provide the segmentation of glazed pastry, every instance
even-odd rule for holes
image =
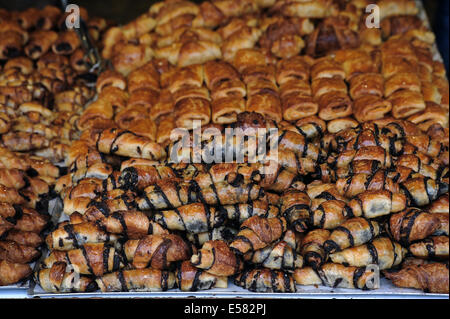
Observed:
[[[52,45],[52,49],[55,54],[67,55],[71,54],[79,47],[80,43],[80,41],[77,35],[74,31],[64,31],[66,32],[60,34],[58,38]]]
[[[50,250],[59,250],[66,251],[75,249],[87,243],[115,243],[118,239],[115,235],[111,235],[100,228],[97,224],[91,223],[82,223],[74,225],[66,225],[59,227],[47,236],[46,241],[47,245]]]
[[[359,194],[347,204],[356,218],[361,216],[370,219],[402,211],[407,207],[407,197],[400,193],[392,193],[386,190],[381,190],[377,191],[365,191]]]
[[[449,254],[449,236],[432,236],[432,237],[415,243],[409,246],[409,250],[413,256],[420,258],[431,258],[448,260]]]
[[[205,99],[201,98],[186,98],[176,103],[175,108],[175,122],[177,127],[191,129],[195,128],[194,124],[197,122],[201,123],[201,125],[205,125],[209,123],[211,116],[211,107],[209,101]]]
[[[444,293],[448,294],[449,290],[449,274],[448,263],[431,263],[424,265],[410,265],[398,271],[385,271],[384,273],[385,277],[392,281],[395,286],[400,287],[420,289],[426,292],[437,293]]]
[[[294,250],[288,243],[284,241],[280,241],[280,242],[264,248],[260,250],[257,250],[244,256],[244,259],[251,262],[253,264],[266,268],[271,269],[288,271],[292,271],[296,268],[302,268],[303,264],[303,257]]]
[[[421,93],[408,90],[402,90],[392,94],[387,100],[392,104],[392,113],[395,118],[405,118],[424,110],[426,106]]]
[[[150,159],[155,160],[164,158],[166,156],[165,152],[160,145],[150,141],[148,138],[140,137],[129,131],[124,131],[116,129],[110,129],[99,133],[96,138],[96,144],[100,152],[107,154],[114,154],[124,156]]]
[[[29,58],[34,59],[38,59],[47,52],[58,38],[58,34],[53,31],[34,31],[30,36],[30,40],[25,48],[25,52]]]
[[[379,170],[373,174],[355,174],[349,177],[345,178],[341,178],[336,181],[336,187],[341,195],[345,196],[347,198],[352,198],[357,195],[367,190],[373,190],[371,191],[382,190],[387,190],[393,193],[399,193],[400,189],[398,184],[393,181],[388,175],[387,171],[383,170]]]
[[[245,270],[237,275],[234,280],[234,283],[238,286],[242,287],[249,290],[253,292],[272,293],[291,293],[296,292],[296,288],[294,279],[291,275],[285,272],[277,270],[272,270],[264,268],[258,268],[252,269]]]
[[[0,221],[10,227],[20,231],[39,233],[47,226],[48,220],[48,216],[40,214],[36,211],[30,208],[25,208],[18,205],[14,205],[3,202],[0,203]]]
[[[434,215],[416,208],[408,208],[408,209],[397,214],[391,215],[389,222],[389,231],[394,239],[404,245],[408,245],[413,242],[424,239],[431,235],[436,231],[440,224],[439,219]]]
[[[449,211],[449,198],[448,194],[445,194],[441,196],[434,201],[428,206],[427,211],[431,213],[448,213]]]
[[[347,248],[362,245],[372,240],[380,234],[382,229],[379,223],[360,217],[356,217],[347,220],[337,228],[332,231],[329,237],[323,245],[325,250],[329,253],[332,253],[343,250]]]
[[[305,264],[317,269],[325,263],[328,259],[328,255],[324,247],[324,244],[330,236],[330,231],[323,229],[317,229],[308,232],[302,241],[301,248],[301,253],[305,261]]]
[[[221,210],[198,203],[194,203],[188,205],[182,206],[173,210],[157,212],[153,216],[154,221],[158,223],[167,229],[172,230],[186,231],[191,234],[196,234],[210,231],[214,228],[221,226],[224,222],[225,216]]]
[[[242,224],[243,222],[253,216],[258,216],[266,218],[278,217],[279,211],[278,207],[271,205],[265,200],[261,199],[262,200],[257,200],[247,204],[243,204],[227,205],[223,206],[223,210],[225,211],[228,222],[232,222],[238,225]]]
[[[397,243],[392,241],[388,238],[377,238],[370,243],[355,247],[346,249],[342,251],[331,254],[330,258],[333,262],[357,267],[362,267],[374,264],[379,266],[381,270],[388,269],[401,263],[406,253],[405,249]]]
[[[6,236],[1,237],[3,238],[7,241],[11,241],[23,246],[26,246],[36,248],[40,246],[43,242],[43,240],[39,234],[34,232],[26,231],[22,231],[15,229],[10,229],[6,235]]]
[[[12,263],[2,259],[0,259],[0,286],[6,286],[14,284],[18,282],[32,274],[32,269],[28,264],[24,264]]]
[[[346,117],[344,118],[334,119],[327,123],[327,131],[333,134],[337,133],[343,130],[350,128],[356,128],[359,124],[357,121],[350,117]]]
[[[161,59],[167,59],[170,63],[179,67],[184,67],[196,64],[202,64],[208,61],[211,61],[222,58],[222,53],[218,44],[210,41],[190,41],[192,42],[181,43],[177,43],[161,48],[155,49],[155,57]]]
[[[401,188],[404,193],[414,206],[420,207],[425,206],[429,204],[443,194],[448,192],[448,184],[439,182],[426,177],[418,177],[409,179],[401,184]]]
[[[229,244],[233,240],[238,232],[238,230],[227,226],[220,226],[222,227],[215,228],[211,231],[197,234],[186,234],[187,239],[197,247],[199,248],[203,246],[206,242],[211,241],[223,241]]]
[[[8,241],[0,241],[0,260],[4,260],[8,261],[12,263],[19,263],[23,264],[31,262],[38,258],[40,256],[40,252],[36,249],[32,247],[22,245],[12,241]]]
[[[294,272],[294,278],[297,284],[302,285],[323,285],[334,288],[340,288],[363,289],[363,290],[376,288],[372,281],[374,278],[374,273],[365,267],[361,267],[345,266],[340,264],[330,263],[323,264],[323,266],[316,270],[311,267],[307,267],[298,269]]]
[[[143,269],[149,267],[149,266],[154,269],[167,269],[172,262],[186,260],[190,258],[191,253],[190,248],[186,242],[180,237],[176,235],[149,235],[137,240],[128,240],[123,247],[126,258],[136,269]]]
[[[278,217],[265,219],[258,216],[254,216],[243,222],[235,240],[230,244],[230,248],[234,249],[243,254],[261,249],[266,247],[281,237],[286,229],[286,221],[283,217],[279,218]]]
[[[140,161],[139,163],[135,158],[136,163],[122,169],[120,178],[119,179],[119,184],[126,189],[136,190],[143,189],[154,184],[156,181],[165,179],[176,178],[176,172],[173,171],[173,169],[167,166],[146,164],[147,163]]]
[[[167,230],[157,223],[151,220],[152,218],[148,213],[130,210],[124,211],[111,212],[102,208],[103,209],[89,209],[85,214],[83,218],[88,221],[94,222],[100,226],[105,228],[108,233],[120,235],[130,239],[138,239],[146,236],[147,235],[159,235],[168,234]],[[77,214],[75,213],[69,217],[75,218]]]
[[[127,270],[122,270],[104,275],[96,279],[96,282],[99,288],[103,292],[126,292],[130,291],[145,292],[149,292],[166,291],[175,287],[176,281],[175,275],[171,272],[148,268],[143,269]]]
[[[26,183],[25,176],[24,172],[17,169],[12,169],[0,168],[0,184],[8,188],[14,188],[19,190],[20,189],[24,187],[25,187]]]
[[[77,249],[66,251],[52,251],[49,255],[43,262],[44,268],[51,268],[55,263],[62,262],[72,266],[75,271],[83,275],[90,275],[101,276],[106,273],[116,271],[124,267],[120,253],[112,246],[102,243],[95,243],[91,244],[86,244]]]
[[[228,278],[223,276],[216,276],[195,267],[188,261],[184,261],[177,270],[175,274],[176,275],[177,285],[181,291],[191,291],[208,290],[214,288],[228,288]]]
[[[21,204],[25,203],[25,200],[16,189],[6,187],[0,184],[0,202],[11,204]]]
[[[390,112],[392,108],[392,104],[387,100],[382,99],[382,98],[375,95],[366,95],[358,98],[354,100],[353,110],[355,118],[361,123],[379,119],[382,119],[386,114]]]
[[[217,276],[231,276],[237,274],[243,270],[243,263],[240,257],[236,256],[227,244],[224,241],[216,240],[206,242],[198,252],[191,257],[191,262],[193,266],[204,270],[210,274]]]
[[[42,269],[35,273],[35,277],[37,282],[44,291],[52,293],[62,293],[85,292],[92,292],[97,290],[97,286],[93,280],[86,276],[82,276],[78,275],[74,272],[66,272],[67,264],[64,262],[57,262],[47,269]]]

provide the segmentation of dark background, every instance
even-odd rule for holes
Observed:
[[[74,3],[86,7],[91,15],[100,16],[104,17],[119,23],[125,23],[133,19],[148,10],[152,3],[159,2],[154,0],[69,0],[68,3]],[[441,53],[445,61],[448,70],[449,62],[449,0],[423,0],[427,12],[437,37],[437,42]],[[52,4],[57,5],[61,2],[58,0],[0,0],[0,7],[12,10],[23,10],[31,6],[41,7],[47,4]],[[200,0],[192,0],[195,2],[203,2]]]

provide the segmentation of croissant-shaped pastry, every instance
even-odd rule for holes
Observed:
[[[111,60],[115,70],[117,70],[121,75],[127,76],[134,70],[146,64],[150,61],[154,54],[152,49],[144,44],[123,43],[115,46],[114,49],[115,54],[113,56]]]
[[[381,237],[374,240],[370,243],[346,249],[340,252],[336,252],[330,255],[330,258],[333,262],[357,267],[364,267],[373,264],[378,265],[380,270],[388,269],[401,263],[406,253],[406,249],[388,238]]]
[[[202,64],[208,61],[212,61],[217,59],[221,59],[222,53],[219,44],[209,41],[190,41],[183,43],[175,43],[169,46],[155,50],[155,57],[167,59],[170,63],[179,67],[184,67],[196,64]]]
[[[306,54],[313,56],[322,56],[334,50],[355,48],[359,46],[360,42],[358,34],[347,26],[346,20],[342,17],[332,17],[324,19],[314,31],[309,35],[307,43]]]
[[[357,195],[367,190],[373,190],[371,191],[382,190],[387,190],[393,193],[399,193],[400,188],[398,184],[388,177],[387,171],[383,170],[379,170],[374,174],[354,174],[349,177],[345,178],[341,178],[336,181],[336,187],[340,194],[348,198],[352,198]]]
[[[12,169],[0,168],[0,184],[8,188],[12,188],[19,189],[25,187],[26,183],[25,179],[25,175],[23,171],[16,169]]]
[[[40,252],[36,248],[22,245],[12,241],[8,241],[0,241],[0,260],[4,260],[8,261],[12,263],[19,263],[23,264],[31,262],[38,258],[40,256]]]
[[[419,265],[410,265],[398,271],[394,270],[392,271],[388,270],[383,272],[386,278],[392,281],[395,286],[400,287],[420,289],[426,292],[435,293],[442,293],[449,294],[449,272],[448,263],[429,263],[431,264]]]
[[[264,191],[259,185],[252,183],[235,186],[229,184],[225,182],[211,185],[207,188],[202,188],[194,182],[190,184],[194,192],[193,196],[202,202],[212,206],[221,205],[230,205],[242,203],[247,203],[263,197]]]
[[[196,234],[210,231],[214,228],[221,226],[224,222],[225,218],[224,212],[213,207],[210,207],[200,203],[193,203],[171,210],[158,212],[153,215],[153,220],[165,228],[171,230],[185,231],[192,234]]]
[[[387,168],[391,167],[392,162],[392,158],[390,153],[380,146],[366,146],[361,148],[357,150],[348,150],[344,151],[337,156],[334,161],[336,163],[336,167],[340,168],[347,167],[351,162],[363,160],[374,160],[379,162],[383,168]],[[328,159],[332,161],[332,158]]]
[[[323,229],[317,229],[308,232],[302,241],[300,251],[305,261],[305,264],[317,269],[327,261],[328,257],[327,253],[324,248],[324,244],[330,235],[330,231]]]
[[[72,224],[68,224],[58,228],[49,234],[46,238],[47,247],[51,250],[59,250],[66,251],[76,249],[85,244],[92,243],[115,243],[118,239],[118,237],[110,234],[94,223],[86,222],[88,223]]]
[[[52,45],[52,49],[54,53],[64,55],[69,55],[73,53],[79,46],[80,45],[80,41],[77,35],[73,30],[69,30],[64,32],[60,34],[58,38]]]
[[[124,252],[127,259],[136,269],[141,269],[149,267],[156,269],[167,269],[171,262],[187,260],[191,257],[191,250],[187,243],[179,236],[169,234],[167,235],[149,235],[137,240],[128,240],[124,245]]]
[[[120,235],[130,239],[138,239],[152,234],[159,235],[168,234],[167,230],[157,223],[151,220],[152,218],[150,215],[144,212],[130,210],[113,212],[103,209],[89,209],[85,214],[83,218],[88,221],[94,222],[100,226],[105,228],[108,233]],[[76,213],[69,216],[74,218],[78,215]]]
[[[418,177],[409,179],[401,184],[402,190],[414,206],[420,207],[425,206],[429,204],[440,196],[448,192],[448,184],[446,183],[436,181],[426,177]]]
[[[446,213],[432,213],[438,218],[439,222],[439,226],[433,235],[442,235],[449,236],[449,215],[446,211]]]
[[[392,237],[397,241],[406,246],[415,241],[424,239],[433,234],[437,230],[440,225],[440,220],[434,215],[416,208],[409,208],[397,214],[392,214],[389,220],[388,229]]]
[[[11,228],[21,231],[39,233],[47,226],[48,216],[40,214],[36,211],[30,208],[23,208],[18,205],[14,205],[3,202],[0,202],[0,222],[4,223]]]
[[[77,249],[66,251],[52,251],[49,255],[43,262],[44,268],[51,268],[56,262],[63,262],[69,265],[72,265],[74,270],[78,273],[84,275],[90,275],[101,276],[106,273],[116,271],[124,267],[121,254],[117,249],[110,245],[102,243],[93,243],[91,244],[86,244]]]
[[[193,266],[202,269],[211,274],[217,276],[230,276],[239,273],[243,268],[243,262],[229,247],[226,242],[219,240],[215,240],[211,241],[207,241],[198,252],[191,257],[191,262]]]
[[[17,57],[21,54],[23,42],[23,37],[21,33],[11,30],[6,31],[1,31],[0,35],[2,40],[0,43],[0,59],[5,60]]]
[[[166,156],[165,152],[160,145],[151,141],[147,138],[138,136],[130,131],[126,131],[115,129],[109,129],[99,133],[96,138],[96,144],[100,152],[107,154],[114,154],[124,156],[150,159],[155,160],[161,159]]]
[[[214,288],[228,288],[228,278],[224,276],[217,276],[195,267],[188,261],[184,261],[178,268],[175,274],[176,275],[177,285],[181,291],[191,291],[208,290]]]
[[[29,151],[40,149],[48,146],[48,140],[43,136],[39,134],[34,133],[22,132],[11,132],[2,135],[3,144],[11,150],[20,152]]]
[[[12,263],[2,259],[0,259],[0,286],[7,286],[16,283],[29,276],[33,272],[31,268],[28,264],[24,264]]]
[[[226,215],[228,221],[238,225],[242,224],[246,220],[253,216],[258,216],[266,218],[278,217],[279,211],[278,207],[271,205],[265,200],[261,199],[262,200],[257,200],[250,203],[244,204],[226,205],[222,207]]]
[[[25,203],[25,198],[15,189],[6,187],[0,184],[0,202],[11,204],[21,204]]]
[[[176,282],[176,278],[173,272],[148,268],[143,269],[122,270],[104,275],[96,279],[96,283],[102,292],[126,292],[130,291],[143,292],[151,292],[166,291],[175,287]]]
[[[353,199],[348,204],[354,216],[359,217],[361,216],[370,219],[402,211],[407,207],[407,197],[400,193],[392,193],[386,190],[379,190],[377,191],[365,191],[359,194]]]
[[[278,270],[274,270],[263,268],[258,268],[254,269],[249,269],[245,270],[237,275],[234,280],[235,284],[248,290],[253,292],[270,293],[291,293],[296,292],[296,288],[294,279],[291,275],[285,272]]]
[[[365,267],[355,267],[332,263],[326,263],[318,269],[316,269],[309,267],[298,269],[294,272],[294,278],[297,284],[302,285],[322,285],[334,288],[341,288],[360,289],[364,290],[376,288],[372,281],[376,275],[369,269]]]
[[[244,256],[245,260],[257,265],[265,268],[277,270],[292,271],[297,268],[303,268],[303,257],[294,250],[286,241],[281,241],[265,248],[255,251]]]
[[[445,194],[441,196],[434,201],[428,206],[427,211],[431,213],[445,213],[449,212],[449,198],[448,194]]]
[[[43,242],[43,240],[39,234],[34,232],[17,230],[18,229],[10,229],[6,235],[7,236],[1,236],[7,241],[11,241],[23,246],[26,246],[36,248],[40,246]],[[0,232],[1,234],[1,229]]]
[[[50,50],[53,44],[58,38],[58,34],[53,31],[47,31],[42,30],[31,33],[29,42],[28,43],[24,50],[28,57],[34,60],[38,59]]]
[[[144,191],[143,198],[138,199],[138,205],[141,210],[156,210],[169,209],[189,204],[197,201],[191,192],[191,187],[189,183],[181,182],[178,180],[168,179],[170,180],[162,180],[155,183],[157,184],[147,187]]]
[[[281,238],[281,237],[286,230],[287,225],[286,221],[283,217],[265,218],[257,216],[253,216],[242,223],[240,230],[236,237],[230,245],[231,248],[236,250],[243,254],[258,250],[266,247],[275,241]]]
[[[425,258],[448,259],[449,255],[449,236],[433,236],[429,238],[421,241],[420,241],[409,246],[409,250],[413,256],[421,258]]]
[[[53,29],[53,28],[57,23],[62,13],[60,9],[55,6],[47,5],[40,11],[39,18],[37,21],[36,26],[38,29],[47,30]]]
[[[197,247],[201,247],[208,241],[217,241],[215,240],[223,241],[227,243],[231,242],[235,237],[238,232],[236,229],[226,226],[220,226],[222,227],[215,228],[211,231],[197,234],[186,234],[186,238]]]
[[[332,231],[329,237],[323,245],[325,250],[329,253],[333,253],[351,247],[359,246],[371,241],[381,233],[381,227],[379,223],[360,217],[356,217],[347,220],[338,227]]]
[[[143,162],[143,165],[138,165],[140,164],[129,166],[122,170],[121,175],[119,179],[119,183],[126,189],[138,189],[144,189],[149,186],[153,185],[156,181],[166,179],[175,178],[177,177],[176,173],[170,167],[161,165],[145,165]]]
[[[87,292],[92,292],[97,290],[97,284],[90,277],[77,275],[74,271],[68,272],[66,271],[67,265],[65,262],[56,262],[49,268],[40,270],[35,273],[35,277],[37,282],[44,291],[52,293],[64,293]]]

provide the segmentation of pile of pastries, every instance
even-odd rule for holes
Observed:
[[[429,292],[448,293],[449,135],[448,127],[449,91],[444,65],[433,57],[434,34],[423,24],[415,1],[405,0],[277,0],[214,0],[195,4],[188,1],[168,0],[153,5],[149,11],[126,25],[109,28],[102,39],[102,57],[111,61],[112,68],[100,74],[96,82],[96,100],[85,107],[73,124],[79,135],[71,142],[64,159],[67,171],[56,180],[54,190],[62,200],[65,219],[44,238],[50,251],[34,278],[46,292],[76,292],[163,291],[174,289],[193,291],[228,287],[229,282],[254,292],[294,292],[303,285],[322,285],[335,288],[376,289],[376,269],[396,286],[420,289]],[[366,7],[375,2],[380,9],[380,28],[369,28]],[[252,162],[249,147],[253,145],[269,150]],[[247,138],[227,138],[226,128],[239,129]],[[244,162],[226,162],[230,154],[233,160],[243,154]],[[268,133],[256,138],[255,131]],[[210,163],[211,154],[220,161]],[[191,148],[182,149],[180,141]],[[205,133],[196,141],[198,132]]]
[[[90,66],[75,31],[66,29],[66,20],[68,16],[57,7],[47,6],[42,9],[31,8],[21,12],[9,12],[0,8],[0,286],[5,286],[25,280],[32,274],[31,264],[41,255],[40,248],[44,242],[44,232],[49,228],[49,202],[57,196],[53,189],[57,179],[65,169],[63,164],[72,141],[78,139],[79,131],[74,124],[84,109],[84,104],[95,95],[95,90],[89,87],[89,83],[96,80],[95,74],[89,72]],[[89,18],[85,9],[80,7],[80,13],[87,23],[90,34],[94,41],[100,41],[101,35],[108,26],[105,20],[100,18]]]

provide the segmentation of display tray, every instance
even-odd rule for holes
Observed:
[[[398,288],[394,286],[386,279],[382,277],[381,282],[381,288],[376,290],[366,291],[351,289],[331,288],[319,286],[297,286],[297,293],[254,293],[231,284],[227,289],[214,289],[206,291],[194,292],[182,292],[177,289],[164,292],[126,292],[104,293],[99,292],[89,293],[75,293],[51,294],[44,292],[38,285],[29,296],[32,298],[167,298],[178,299],[193,298],[197,299],[210,298],[225,299],[234,298],[257,299],[399,299],[403,298],[416,299],[449,299],[449,294],[440,294],[424,293],[415,289],[410,289]]]
[[[255,299],[449,299],[449,294],[443,294],[425,293],[419,290],[415,289],[398,288],[385,278],[381,278],[380,283],[380,288],[375,290],[366,291],[355,289],[332,288],[321,286],[301,286],[297,285],[297,293],[255,293],[236,286],[230,282],[228,289],[214,289],[196,292],[183,292],[177,289],[164,292],[112,292],[104,293],[100,292],[84,293],[61,293],[57,294],[45,292],[33,279],[11,286],[0,287],[0,298],[88,298],[141,298],[164,299],[184,299],[188,298],[201,299],[209,298],[224,299],[236,298]],[[62,201],[55,200],[51,209],[52,221],[56,222],[66,220],[67,216],[62,215]],[[415,0],[419,9],[419,17],[430,27],[428,19],[421,0]],[[33,265],[32,269],[37,270],[48,253],[48,249],[42,248],[42,257]],[[434,59],[442,61],[442,58],[439,52],[436,44],[433,45]],[[96,100],[96,95],[89,103]]]

